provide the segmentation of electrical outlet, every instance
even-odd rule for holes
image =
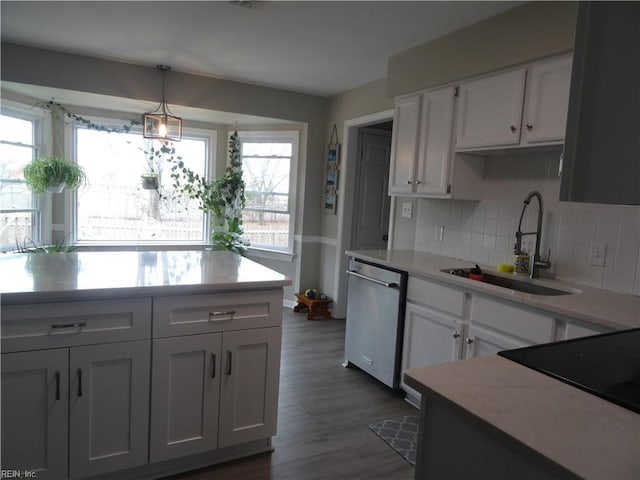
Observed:
[[[435,227],[434,236],[434,240],[439,242],[443,242],[443,237],[444,227],[443,225],[439,225]]]
[[[605,264],[606,252],[606,248],[607,244],[605,243],[594,242],[591,244],[590,255],[590,265],[595,266],[604,266]]]
[[[413,206],[412,202],[403,202],[402,207],[402,217],[409,218],[413,217],[412,216],[412,206]]]

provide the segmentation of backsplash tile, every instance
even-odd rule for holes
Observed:
[[[640,295],[640,207],[562,202],[558,201],[560,184],[557,174],[559,151],[496,155],[488,158],[485,164],[483,201],[471,201],[419,199],[414,249],[490,265],[512,261],[515,239],[524,199],[530,191],[537,190],[542,194],[544,207],[542,235],[540,252],[544,258],[551,249],[552,274],[557,278],[576,283],[628,294]],[[521,222],[523,232],[536,232],[538,202],[533,198]],[[606,245],[605,266],[590,266],[591,247],[594,242]],[[523,236],[523,247],[532,253],[535,236]],[[443,240],[439,241],[436,233],[439,226],[444,226]]]

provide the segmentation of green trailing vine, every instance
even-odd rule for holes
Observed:
[[[242,227],[242,211],[246,203],[245,192],[245,185],[242,175],[242,166],[238,134],[236,130],[231,136],[229,142],[229,163],[226,168],[225,174],[213,180],[210,180],[188,168],[181,159],[172,161],[171,174],[174,190],[190,199],[197,200],[200,209],[210,214],[213,230],[211,241],[216,248],[232,251],[244,255],[247,251],[249,244],[248,240],[243,237],[244,231]]]
[[[134,126],[141,125],[143,123],[139,120],[131,120],[120,127],[110,127],[98,124],[70,111],[62,105],[52,100],[40,105],[44,108],[51,111],[57,109],[70,119],[85,126],[90,129],[110,133],[129,133]]]

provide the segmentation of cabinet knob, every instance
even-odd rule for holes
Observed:
[[[475,341],[472,338],[468,337],[466,338],[466,342],[467,344],[471,344]]]
[[[417,180],[413,183],[417,185],[418,185],[422,183],[420,180]]]
[[[533,125],[531,124],[526,124],[526,127],[528,131],[531,131],[533,129]]]
[[[511,132],[514,133],[517,131],[517,127],[513,125],[511,125],[510,128]]]
[[[453,332],[453,338],[456,339],[457,339],[461,336],[459,332],[457,330]]]
[[[413,181],[411,180],[407,180],[407,184],[411,185],[412,183],[413,185]]]

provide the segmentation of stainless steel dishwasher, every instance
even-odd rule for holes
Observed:
[[[349,261],[348,276],[348,289],[345,342],[345,366],[354,365],[358,367],[391,388],[397,389],[399,382],[404,319],[404,309],[406,293],[407,273],[356,259]]]

